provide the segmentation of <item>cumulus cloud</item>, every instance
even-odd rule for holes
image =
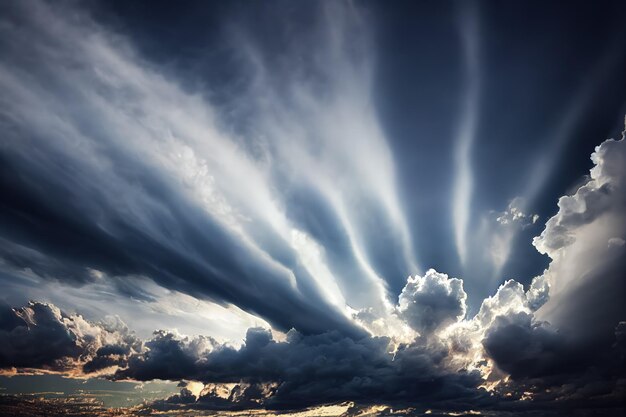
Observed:
[[[188,409],[237,410],[253,408],[291,409],[352,400],[360,405],[381,404],[422,409],[468,410],[472,409],[505,410],[514,402],[521,409],[525,409],[527,392],[545,397],[547,392],[562,393],[564,384],[579,384],[580,389],[600,381],[596,375],[581,377],[589,369],[583,360],[585,352],[570,346],[571,340],[548,323],[540,321],[534,316],[538,299],[546,297],[544,283],[538,277],[526,293],[522,285],[511,280],[503,284],[493,296],[486,299],[475,317],[463,320],[464,297],[461,281],[430,270],[424,277],[409,278],[405,295],[414,303],[423,305],[405,318],[430,337],[418,337],[408,343],[395,344],[390,337],[365,336],[356,338],[334,331],[309,336],[292,329],[283,340],[276,340],[269,329],[250,328],[241,347],[220,343],[208,336],[186,337],[171,331],[157,331],[150,340],[141,342],[119,321],[109,320],[108,324],[87,322],[79,316],[68,316],[52,305],[36,303],[1,316],[0,324],[12,338],[30,333],[29,344],[34,349],[42,345],[37,338],[46,337],[60,348],[32,353],[25,349],[25,359],[15,353],[3,355],[4,367],[31,367],[73,375],[87,375],[94,372],[116,380],[147,381],[157,379],[201,382],[184,383],[180,394],[146,405],[147,409],[175,412]],[[623,359],[622,326],[617,326],[612,342],[616,360]],[[484,388],[494,382],[497,390],[489,392]],[[599,363],[606,367],[609,363],[603,358]],[[485,366],[489,360],[494,367]]]
[[[624,292],[623,281],[624,259],[616,245],[606,245],[611,239],[624,233],[625,223],[623,214],[625,209],[624,188],[625,177],[624,166],[626,148],[623,141],[608,140],[597,147],[592,157],[595,164],[589,180],[572,195],[559,199],[559,212],[547,222],[545,230],[533,241],[538,250],[553,258],[543,274],[533,279],[527,291],[517,281],[509,280],[502,284],[494,295],[485,299],[474,318],[454,324],[447,332],[447,342],[455,353],[455,362],[481,368],[488,380],[503,383],[503,376],[508,374],[511,378],[507,389],[517,390],[536,383],[534,394],[555,398],[557,392],[565,395],[562,388],[569,385],[581,390],[594,384],[607,384],[615,389],[618,378],[624,372],[616,365],[613,345],[615,341],[614,328],[626,315],[622,300]],[[526,218],[511,209],[505,223]],[[484,360],[491,362],[493,367],[479,365]],[[594,372],[602,368],[603,376]],[[610,398],[615,399],[615,391]]]
[[[469,340],[480,339],[486,355],[498,369],[510,375],[511,379],[502,386],[519,393],[532,387],[533,399],[538,402],[559,398],[563,401],[616,404],[619,397],[619,382],[625,371],[619,364],[619,326],[626,314],[622,300],[624,292],[623,280],[624,260],[620,252],[606,243],[612,238],[624,234],[626,223],[623,215],[626,205],[624,185],[626,181],[626,146],[623,140],[608,140],[597,147],[592,157],[594,164],[588,180],[573,195],[560,198],[558,214],[549,219],[542,234],[534,239],[534,244],[540,252],[550,256],[551,262],[542,275],[534,279],[526,293],[518,283],[509,281],[502,285],[495,296],[485,300],[476,318],[480,322],[473,329],[483,329],[480,337],[475,336]]]
[[[538,215],[534,214],[525,214],[524,209],[525,203],[524,199],[520,197],[515,197],[509,204],[506,210],[498,214],[496,221],[502,225],[520,224],[523,227],[535,223],[538,219]]]
[[[467,296],[463,289],[463,281],[456,278],[450,278],[445,274],[439,273],[430,268],[424,276],[409,277],[406,285],[399,296],[398,313],[413,329],[423,335],[428,335],[463,318],[466,312],[466,300]]]
[[[185,390],[160,406],[174,408],[189,403],[196,407],[234,409],[253,407],[287,408],[339,401],[357,400],[367,402],[369,393],[380,393],[386,402],[405,403],[416,399],[431,404],[432,382],[436,381],[437,401],[458,401],[460,405],[473,396],[481,379],[479,372],[458,372],[447,368],[448,347],[434,339],[426,344],[425,338],[394,346],[390,338],[366,336],[356,339],[336,331],[309,336],[292,329],[284,341],[277,341],[268,329],[250,328],[241,347],[220,343],[208,336],[186,337],[171,331],[156,331],[150,340],[139,341],[120,320],[112,319],[97,323],[88,321],[78,315],[68,315],[52,305],[34,302],[25,307],[17,309],[5,309],[0,321],[3,329],[2,367],[16,371],[42,370],[76,376],[103,375],[111,378],[144,381],[159,379],[200,381],[206,385],[202,392],[194,394]],[[464,311],[464,295],[460,281],[430,270],[424,277],[410,278],[405,297],[411,295],[413,303],[423,303],[419,314],[412,306],[410,320],[429,330],[438,329],[450,321],[459,320]],[[456,299],[456,307],[451,309],[452,301],[449,297]],[[432,296],[435,303],[426,302]]]
[[[576,191],[574,195],[561,197],[558,202],[559,211],[556,215],[549,219],[543,232],[533,242],[539,252],[546,254],[555,259],[558,254],[576,241],[576,232],[581,230],[585,225],[590,225],[604,216],[624,209],[626,205],[626,195],[624,191],[626,183],[626,147],[624,139],[617,141],[611,139],[604,142],[596,148],[591,158],[595,165],[590,172],[590,180]]]
[[[531,283],[530,287],[527,293],[527,299],[529,307],[532,311],[536,311],[542,306],[549,300],[550,286],[546,275],[541,275],[534,278]]]
[[[551,262],[544,275],[551,292],[550,300],[536,312],[539,316],[560,328],[569,328],[580,337],[579,344],[590,344],[608,338],[616,324],[626,316],[626,312],[622,298],[624,291],[623,271],[625,266],[623,252],[609,243],[613,238],[621,239],[626,233],[626,140],[616,140],[610,139],[597,146],[591,157],[594,164],[587,181],[571,195],[561,197],[558,202],[559,211],[546,223],[544,231],[532,241],[538,251],[551,257]],[[571,317],[579,317],[575,322]]]
[[[533,312],[543,303],[549,299],[549,287],[544,285],[542,276],[535,278],[529,289],[526,292],[521,284],[513,280],[508,280],[499,287],[495,294],[483,300],[479,310],[474,317],[454,323],[442,332],[441,341],[447,345],[451,351],[450,365],[460,369],[479,369],[485,378],[489,380],[498,381],[505,375],[494,371],[493,367],[488,366],[488,361],[492,361],[500,371],[509,372],[504,368],[498,368],[498,358],[492,356],[484,343],[492,333],[502,326],[504,322],[512,317],[527,317],[534,327],[537,324]]]
[[[619,391],[614,391],[620,370],[616,365],[623,356],[622,327],[618,326],[608,344],[614,359],[600,357],[589,363],[589,352],[572,343],[572,335],[538,319],[534,313],[548,298],[549,288],[541,276],[536,278],[528,290],[513,280],[506,281],[494,295],[485,300],[476,316],[464,320],[459,312],[452,314],[448,303],[432,303],[430,307],[440,306],[441,313],[426,317],[445,317],[440,321],[418,319],[416,323],[450,323],[441,327],[439,334],[429,333],[430,337],[418,337],[409,343],[393,344],[391,338],[369,336],[359,339],[344,336],[337,332],[306,336],[292,329],[284,341],[276,341],[268,329],[249,329],[245,342],[241,347],[213,344],[207,349],[190,349],[194,342],[188,338],[159,335],[147,344],[157,353],[144,352],[131,359],[128,368],[118,370],[114,377],[136,379],[164,377],[179,379],[184,376],[207,384],[202,394],[193,396],[184,390],[178,395],[157,403],[154,407],[165,410],[201,408],[231,410],[246,408],[291,408],[353,400],[362,406],[374,399],[379,403],[414,407],[455,409],[512,410],[530,410],[535,397],[543,403],[562,397],[570,404],[578,404],[584,396],[583,392],[593,386],[607,385],[604,397],[588,396],[590,407],[614,407]],[[426,293],[411,286],[411,281],[437,287],[433,299],[441,301],[454,280],[430,270],[424,277],[408,279],[413,295]],[[420,330],[437,328],[437,325],[421,325]],[[173,363],[181,363],[185,371],[179,371]],[[421,316],[408,316],[409,321]]]
[[[447,355],[447,349],[441,344],[427,345],[419,343],[402,345],[393,353],[389,352],[389,338],[367,337],[356,340],[336,332],[330,332],[317,335],[303,335],[295,331],[289,333],[286,341],[276,342],[269,331],[262,329],[250,329],[242,347],[218,346],[207,353],[190,355],[188,349],[189,341],[160,337],[146,344],[159,353],[155,356],[147,352],[130,361],[127,369],[118,371],[115,377],[141,379],[158,375],[179,377],[183,374],[192,379],[209,383],[232,384],[227,393],[219,395],[214,389],[198,398],[198,402],[227,404],[223,397],[234,399],[236,387],[247,401],[256,401],[257,405],[272,408],[290,408],[343,401],[371,402],[369,395],[375,393],[375,401],[427,403],[445,401],[450,405],[463,404],[474,396],[487,396],[477,386],[481,380],[477,372],[448,372],[442,362]],[[187,367],[193,362],[193,368],[171,374],[170,361]],[[237,400],[231,406],[238,408]]]
[[[124,324],[114,318],[98,323],[91,323],[79,315],[66,315],[54,305],[34,302],[24,307],[13,310],[7,306],[2,306],[0,324],[0,367],[6,370],[11,368],[41,370],[79,375],[83,364],[85,372],[95,372],[104,368],[114,367],[124,364],[123,359],[131,354],[141,350],[141,343]]]
[[[155,401],[149,404],[147,408],[151,410],[167,411],[171,410],[180,412],[186,408],[197,410],[227,410],[231,411],[255,409],[261,408],[266,400],[275,392],[276,384],[264,384],[258,383],[252,384],[240,383],[238,384],[206,384],[197,395],[193,394],[188,388],[183,388],[180,393],[165,399]]]
[[[14,311],[5,307],[2,312],[3,318],[3,326],[1,336],[2,341],[1,346],[2,351],[0,364],[4,368],[11,366],[39,368],[54,367],[52,368],[63,367],[63,363],[56,362],[66,357],[79,357],[83,349],[77,344],[76,336],[69,332],[59,311],[44,304],[33,304],[18,311]],[[47,340],[49,344],[43,345],[42,340]]]
[[[500,286],[495,294],[485,299],[482,303],[478,313],[474,319],[480,323],[481,327],[486,328],[490,327],[498,316],[509,315],[528,310],[527,299],[526,294],[522,285],[514,280],[508,280]]]
[[[522,376],[533,376],[544,373],[546,368],[559,363],[561,356],[565,351],[566,340],[553,329],[545,323],[535,321],[531,314],[521,311],[521,312],[505,315],[500,315],[495,318],[494,322],[488,329],[482,342],[488,356],[493,359],[499,368],[515,378]]]

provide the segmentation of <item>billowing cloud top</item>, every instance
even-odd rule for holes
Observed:
[[[427,335],[444,326],[457,321],[465,316],[466,308],[465,301],[467,297],[463,289],[463,282],[455,278],[450,279],[444,274],[439,273],[431,269],[423,276],[409,277],[408,281],[399,297],[399,313],[408,323],[412,328],[421,334]]]

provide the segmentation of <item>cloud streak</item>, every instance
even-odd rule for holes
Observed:
[[[478,13],[474,5],[464,4],[461,15],[461,37],[465,69],[465,93],[461,109],[461,117],[457,129],[454,156],[456,171],[453,189],[452,210],[456,247],[461,263],[465,265],[468,255],[468,248],[467,235],[470,222],[473,181],[471,162],[471,153],[478,125],[479,113],[480,72],[479,31]]]
[[[242,111],[249,110],[250,133],[244,136],[225,126],[219,109],[197,95],[189,94],[141,59],[124,40],[94,24],[85,12],[68,17],[40,2],[27,2],[7,9],[2,47],[14,63],[0,66],[0,82],[7,93],[2,115],[8,134],[2,145],[3,171],[3,192],[13,197],[3,207],[5,264],[17,269],[30,268],[42,277],[85,284],[93,281],[93,271],[118,280],[120,290],[131,288],[134,276],[148,277],[163,287],[222,303],[232,303],[286,331],[293,326],[305,332],[342,328],[348,332],[360,332],[349,319],[349,307],[390,310],[387,282],[417,270],[406,221],[396,194],[393,159],[371,106],[369,58],[364,48],[347,41],[347,30],[364,30],[356,10],[336,5],[320,12],[321,40],[326,45],[316,58],[325,65],[312,66],[312,77],[295,71],[285,72],[285,84],[276,87],[262,76],[269,68],[259,50],[244,35],[232,38],[251,61],[244,67],[257,74],[248,87],[248,99],[236,102]],[[298,197],[301,190],[313,190],[314,203],[328,208],[328,217],[316,217]],[[21,59],[24,48],[34,61],[47,63],[42,67]],[[378,234],[382,243],[376,246],[370,234]],[[333,93],[320,95],[319,87]],[[272,288],[271,295],[257,289]]]

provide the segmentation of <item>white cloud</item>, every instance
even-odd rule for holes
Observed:
[[[108,32],[78,11],[75,15],[37,1],[16,5],[16,14],[23,14],[23,29],[15,32],[9,24],[0,29],[12,45],[24,45],[38,66],[0,64],[0,84],[7,99],[1,106],[17,132],[25,132],[29,139],[12,141],[6,150],[34,171],[30,174],[61,181],[69,196],[65,210],[78,203],[84,221],[111,238],[122,239],[129,228],[120,225],[121,218],[139,232],[134,234],[201,270],[205,282],[174,270],[164,271],[159,284],[203,298],[230,295],[229,302],[255,297],[255,306],[242,303],[241,308],[252,311],[277,309],[267,297],[249,289],[256,285],[283,289],[295,305],[311,305],[311,311],[320,311],[318,303],[328,303],[344,321],[348,306],[388,311],[391,307],[385,281],[390,278],[372,258],[376,232],[388,233],[390,244],[383,248],[391,256],[400,253],[405,271],[417,272],[409,228],[397,194],[394,161],[372,105],[372,58],[363,45],[367,34],[357,9],[335,5],[321,5],[321,26],[314,36],[324,38],[314,53],[324,65],[309,68],[330,85],[329,94],[320,94],[319,84],[290,67],[278,85],[262,78],[275,70],[245,34],[227,41],[250,60],[242,59],[242,67],[253,79],[250,87],[232,105],[250,110],[251,135],[242,137],[222,120],[220,110],[198,94],[191,93],[141,59],[123,37]],[[346,236],[348,247],[343,269],[328,260],[330,250],[321,250],[335,241],[323,241],[289,214],[291,190],[314,189],[321,205],[329,206],[332,219],[320,228]],[[180,206],[186,207],[185,217],[193,211],[196,237],[205,241],[189,241],[181,224]],[[221,257],[238,264],[235,270],[227,268],[206,242],[236,252]],[[200,225],[215,224],[226,233],[216,237]],[[137,245],[127,252],[132,256],[145,247]],[[213,288],[206,294],[196,294],[197,287]],[[150,265],[161,260],[145,260]]]
[[[534,214],[533,215],[525,213],[524,207],[526,206],[524,199],[520,197],[515,197],[508,205],[507,209],[497,215],[496,220],[499,223],[504,226],[509,225],[517,224],[524,227],[530,224],[534,224],[538,219],[538,215]]]
[[[18,369],[26,372],[42,370],[65,373],[69,375],[82,376],[82,366],[100,355],[111,360],[93,371],[118,366],[120,357],[143,351],[143,344],[118,317],[110,316],[99,322],[89,322],[79,315],[66,315],[57,307],[51,304],[35,302],[31,302],[22,308],[10,309],[3,305],[0,313],[4,323],[0,331],[0,368],[4,369],[3,373],[11,373]]]
[[[559,212],[546,222],[546,228],[533,242],[538,251],[548,255],[552,260],[545,274],[551,289],[551,299],[537,312],[541,317],[559,326],[574,326],[569,317],[585,312],[577,326],[579,334],[594,333],[611,324],[623,304],[615,299],[622,290],[623,283],[621,278],[623,265],[621,253],[609,243],[614,237],[626,235],[626,220],[624,216],[626,209],[626,143],[624,139],[617,141],[610,139],[597,146],[591,158],[595,165],[591,170],[589,180],[572,195],[561,197],[558,202]],[[592,303],[602,303],[603,308],[591,308]]]
[[[471,151],[478,126],[479,110],[480,72],[479,32],[477,11],[470,5],[465,4],[461,18],[461,38],[464,55],[465,77],[466,89],[464,98],[462,103],[461,118],[457,128],[457,135],[454,152],[456,171],[452,199],[453,211],[452,209],[456,248],[462,264],[466,262],[468,254],[468,248],[467,235],[470,222],[471,202],[473,183],[473,176],[471,168]]]
[[[531,285],[527,293],[528,303],[531,310],[535,311],[545,304],[549,299],[550,285],[546,276],[547,275],[541,275],[536,277],[532,280]]]
[[[428,335],[462,319],[466,312],[466,300],[467,296],[463,289],[463,281],[456,278],[450,278],[445,274],[439,273],[430,268],[424,276],[409,277],[399,297],[398,306],[398,314],[404,320],[415,330],[424,336]]]

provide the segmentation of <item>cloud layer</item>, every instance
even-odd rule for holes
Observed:
[[[39,2],[28,2],[6,9],[2,49],[11,57],[11,64],[3,63],[0,81],[6,93],[2,116],[6,134],[2,144],[2,188],[5,199],[2,212],[3,235],[2,258],[7,266],[18,269],[27,268],[42,277],[79,284],[91,283],[99,273],[117,279],[120,293],[140,298],[145,296],[133,283],[134,277],[147,277],[166,288],[222,303],[232,303],[286,331],[294,326],[305,332],[341,328],[348,332],[359,332],[347,319],[345,293],[353,306],[378,305],[387,298],[384,281],[372,264],[355,216],[347,216],[352,206],[369,207],[364,198],[380,191],[383,207],[371,207],[372,213],[392,232],[403,220],[391,191],[389,153],[375,125],[361,136],[364,155],[371,154],[382,171],[361,190],[352,186],[357,176],[365,175],[362,157],[340,166],[334,157],[349,150],[334,149],[339,143],[323,131],[310,143],[316,147],[303,155],[299,144],[312,136],[291,129],[314,128],[305,124],[286,126],[276,133],[274,119],[293,120],[311,116],[330,104],[352,124],[345,129],[364,129],[355,119],[370,120],[351,85],[328,104],[309,90],[298,91],[285,102],[276,99],[273,111],[259,107],[252,123],[273,140],[267,143],[261,138],[249,148],[240,145],[241,138],[217,121],[217,108],[156,73],[115,36],[101,30],[83,13],[70,17]],[[312,203],[328,206],[330,218],[299,218],[297,196],[300,189],[311,189],[320,198]],[[346,192],[328,184],[331,179],[319,175],[320,170],[342,181]],[[334,240],[337,246],[327,253],[317,241]],[[351,64],[335,61],[343,72],[357,71]],[[44,67],[21,58],[28,54],[35,61],[48,62]],[[330,40],[340,49],[342,33]],[[294,191],[277,195],[279,187]],[[298,106],[301,113],[285,117]],[[257,288],[272,288],[272,292],[259,292]],[[287,199],[296,199],[286,210]],[[345,291],[358,285],[359,291]]]

